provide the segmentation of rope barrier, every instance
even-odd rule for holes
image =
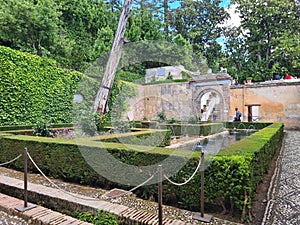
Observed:
[[[3,166],[13,162],[20,158],[22,155],[21,153],[20,155],[19,155],[15,158],[14,159],[4,163],[1,163],[0,166]]]
[[[48,182],[61,191],[71,196],[84,200],[95,201],[99,201],[99,199],[89,198],[84,198],[77,195],[71,193],[61,188],[47,177],[37,165],[32,158],[29,153],[28,151],[27,153],[28,157],[36,168],[40,173]]]
[[[61,188],[47,177],[37,165],[32,158],[29,153],[28,151],[27,153],[28,157],[36,168],[45,179],[51,184],[58,189],[67,194],[80,199],[92,201],[99,201],[99,199],[89,198],[84,198],[73,194]],[[155,172],[152,176],[142,183],[133,188],[125,193],[118,196],[108,197],[104,199],[109,199],[113,198],[122,197],[124,195],[126,195],[133,191],[142,186],[148,182],[153,178],[156,173]]]
[[[125,192],[127,193],[120,194],[115,196],[107,197],[103,196],[100,198],[105,199],[109,199],[121,197],[126,195],[144,185],[152,179],[153,179],[153,178],[157,172],[155,172],[152,176],[142,183],[133,188],[128,191]]]
[[[191,181],[194,176],[195,176],[201,165],[201,158],[200,156],[199,162],[197,166],[197,167],[192,175],[191,175],[189,179],[182,183],[177,183],[169,179],[169,177],[164,174],[164,178],[169,182],[174,185],[178,186],[182,186],[186,184]]]

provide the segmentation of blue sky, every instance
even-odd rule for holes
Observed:
[[[228,8],[228,7],[230,4],[230,0],[223,0],[221,4],[220,5],[221,7]]]

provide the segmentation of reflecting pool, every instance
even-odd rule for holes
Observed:
[[[191,141],[187,143],[183,143],[179,146],[176,147],[183,150],[201,151],[204,151],[205,154],[215,154],[221,150],[222,149],[238,141],[239,141],[255,132],[255,130],[238,130],[234,129],[236,130],[230,130],[222,132],[221,133],[205,137],[195,138],[194,141]]]

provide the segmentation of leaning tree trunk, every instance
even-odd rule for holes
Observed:
[[[106,113],[107,104],[110,90],[112,87],[116,71],[121,57],[124,40],[124,34],[126,29],[126,25],[128,18],[130,14],[131,6],[134,0],[125,0],[119,20],[118,27],[115,34],[114,40],[106,66],[102,81],[97,93],[94,104],[94,110],[102,114]]]

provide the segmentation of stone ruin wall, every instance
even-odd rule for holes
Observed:
[[[259,121],[264,122],[284,122],[286,127],[290,129],[300,129],[300,80],[296,80],[292,82],[281,81],[283,82],[275,82],[255,83],[235,86],[231,85],[228,91],[223,92],[225,103],[222,110],[228,115],[223,116],[225,121],[232,121],[235,115],[234,107],[238,107],[243,114],[243,121],[247,121],[247,108],[244,104],[259,104]],[[128,113],[129,120],[141,120],[145,118],[153,120],[157,118],[157,112],[164,112],[168,119],[173,118],[186,120],[195,114],[195,99],[199,93],[199,89],[190,85],[190,83],[175,83],[152,85],[139,86],[139,96],[129,101],[131,107]],[[212,90],[213,86],[206,86],[207,90]]]
[[[188,118],[192,111],[192,91],[188,88],[189,84],[187,83],[171,83],[169,84],[147,85],[143,86],[139,86],[139,95],[135,98],[130,100],[130,109],[129,113],[132,117],[133,120],[141,120],[145,118],[153,120],[157,119],[157,112],[164,112],[169,120],[170,118],[183,119],[188,119]]]
[[[233,108],[238,107],[243,114],[243,120],[247,122],[247,116],[248,110],[245,105],[250,104],[259,104],[259,120],[262,122],[284,122],[286,128],[293,129],[300,129],[300,79],[292,81],[279,81],[267,82],[255,84],[255,83],[246,85],[236,86],[232,86],[230,90],[230,119],[233,119],[235,113]]]

